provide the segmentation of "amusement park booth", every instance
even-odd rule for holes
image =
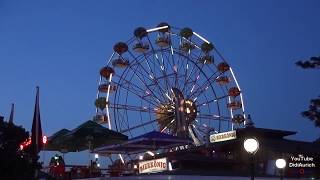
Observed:
[[[243,143],[245,139],[253,137],[259,141],[259,149],[255,155],[254,162],[255,174],[258,176],[276,176],[280,174],[275,165],[276,159],[283,158],[287,161],[287,165],[284,170],[285,177],[318,177],[320,171],[319,167],[320,147],[320,142],[306,142],[286,139],[285,137],[296,134],[296,132],[261,128],[251,127],[247,127],[224,133],[213,134],[210,139],[211,143],[203,146],[194,146],[190,140],[182,139],[173,136],[158,132],[151,132],[141,136],[132,139],[122,144],[105,146],[95,149],[95,153],[108,154],[126,154],[137,159],[132,158],[126,162],[120,160],[110,167],[119,172],[115,175],[134,174],[154,173],[171,174],[186,174],[236,176],[247,176],[251,173],[249,168],[250,160],[248,153],[244,150]],[[302,157],[309,158],[309,162],[301,162],[302,164],[314,164],[316,167],[298,167],[300,162],[294,159]]]
[[[211,135],[210,144],[202,146],[190,146],[186,149],[177,151],[173,151],[166,154],[162,154],[156,158],[167,157],[174,170],[169,173],[184,174],[194,174],[196,173],[204,175],[224,175],[247,176],[250,172],[250,155],[244,150],[244,140],[248,138],[254,138],[258,140],[259,144],[259,148],[255,155],[254,162],[255,174],[261,176],[274,176],[279,175],[279,172],[275,165],[276,159],[282,158],[286,160],[287,164],[284,170],[284,175],[288,177],[319,177],[320,167],[320,142],[306,142],[287,139],[284,137],[296,134],[296,132],[261,128],[251,127],[247,127],[228,132]],[[306,160],[301,160],[301,158],[310,158]],[[300,161],[296,159],[300,157]],[[214,138],[211,136],[217,136]]]
[[[80,125],[74,129],[70,130],[66,129],[62,129],[52,135],[48,139],[48,143],[44,147],[44,151],[58,151],[64,154],[70,152],[76,152],[86,150],[91,150],[102,145],[122,143],[128,139],[128,137],[118,132],[113,131],[93,121],[89,120]],[[64,161],[63,156],[55,155],[51,160],[48,169],[48,173],[54,177],[58,179],[84,178],[91,177],[96,177],[100,169],[95,162],[90,162],[92,163],[87,166],[71,165]]]

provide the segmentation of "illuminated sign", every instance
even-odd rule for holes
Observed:
[[[45,144],[47,143],[47,136],[43,136],[43,140],[42,138],[43,144]]]
[[[229,131],[227,132],[214,134],[210,135],[210,142],[212,143],[224,141],[235,139],[236,139],[236,131]]]
[[[153,173],[160,172],[168,170],[167,162],[167,158],[162,158],[160,159],[156,159],[147,161],[143,161],[139,162],[139,173]]]

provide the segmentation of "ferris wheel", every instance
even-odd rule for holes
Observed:
[[[191,137],[198,145],[206,143],[202,136],[210,131],[222,132],[243,126],[246,118],[241,89],[231,67],[213,44],[189,28],[177,28],[161,22],[157,27],[150,29],[140,27],[134,30],[134,36],[129,40],[116,43],[113,47],[113,53],[104,66],[100,71],[100,77],[96,102],[96,115],[94,120],[99,123],[106,123],[109,128],[127,135],[133,137],[155,130],[181,137]]]

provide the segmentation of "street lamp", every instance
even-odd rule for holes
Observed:
[[[259,147],[259,142],[254,138],[249,138],[245,140],[244,143],[244,147],[246,151],[250,154],[254,154],[258,151]]]
[[[286,162],[285,159],[277,159],[276,162],[276,167],[279,169],[280,173],[280,180],[283,180],[283,174],[284,172],[283,171],[286,166]]]
[[[94,156],[95,158],[95,162],[98,163],[99,154],[98,156],[97,152]]]
[[[250,155],[251,172],[251,180],[254,180],[254,156],[257,151],[258,151],[259,147],[259,143],[257,139],[253,138],[247,138],[249,139],[245,139],[243,144],[244,148]]]

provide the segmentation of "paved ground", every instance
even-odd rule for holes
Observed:
[[[248,180],[251,178],[247,177],[236,177],[216,176],[200,176],[180,175],[150,175],[146,176],[132,176],[122,177],[102,178],[92,178],[89,180],[103,180],[107,179],[116,180],[135,180],[133,179],[141,180],[139,179],[146,180],[190,180]],[[273,178],[259,177],[255,177],[255,180],[278,180],[281,178]],[[284,178],[284,180],[288,179],[289,180],[306,180],[308,179],[290,178]]]

